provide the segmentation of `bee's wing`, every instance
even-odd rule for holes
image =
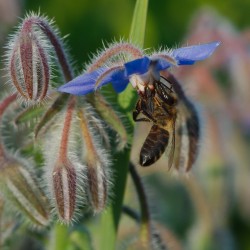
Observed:
[[[188,114],[186,117],[186,124],[189,143],[188,163],[187,166],[186,171],[189,171],[194,163],[197,157],[199,148],[200,134],[200,123],[199,119],[198,114],[194,105],[189,105],[188,110]]]
[[[169,170],[172,166],[174,158],[175,152],[175,119],[173,119],[168,122],[167,128],[165,128],[169,133],[169,139],[166,151],[165,152],[166,157],[167,155],[168,161],[168,168]]]
[[[175,154],[174,165],[175,169],[176,169],[181,172],[185,172],[188,162],[189,140],[187,131],[186,120],[184,115],[182,114],[184,113],[179,112],[178,115],[176,123],[176,143]]]
[[[178,115],[176,122],[176,144],[174,164],[177,170],[182,172],[186,172],[190,170],[197,156],[198,149],[199,131],[199,124],[197,115],[195,110],[188,108],[183,104],[179,106]]]

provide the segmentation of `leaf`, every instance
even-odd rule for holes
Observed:
[[[50,240],[46,249],[51,250],[66,250],[69,244],[69,233],[68,226],[59,223],[55,223],[52,231],[51,232]]]
[[[148,0],[137,0],[134,11],[132,23],[130,31],[130,41],[138,45],[139,46],[143,47],[144,41],[145,31],[147,14],[148,2]]]

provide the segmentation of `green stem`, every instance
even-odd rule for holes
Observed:
[[[69,59],[68,59],[64,49],[63,46],[63,45],[60,39],[48,23],[41,18],[35,18],[34,22],[35,21],[44,33],[47,36],[55,50],[56,55],[64,77],[65,81],[67,82],[73,79],[73,72]]]
[[[101,244],[102,250],[111,250],[115,249],[116,237],[122,209],[123,198],[126,184],[128,168],[128,164],[130,155],[130,151],[126,149],[126,151],[122,153],[114,155],[115,159],[118,159],[115,163],[115,176],[113,192],[115,196],[111,206],[103,213],[101,220],[101,233],[102,235],[101,240]]]
[[[68,236],[68,226],[58,223],[56,223],[53,229],[53,230],[49,244],[50,244],[48,249],[51,250],[62,250],[67,249],[68,241],[69,237]]]
[[[141,218],[137,212],[131,208],[125,205],[123,205],[122,212],[131,218],[138,223],[140,223],[141,219]]]

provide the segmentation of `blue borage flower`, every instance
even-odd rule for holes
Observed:
[[[197,45],[179,48],[168,52],[161,52],[153,54],[150,56],[144,56],[128,62],[126,62],[122,65],[118,61],[116,66],[115,62],[110,66],[103,66],[89,73],[85,73],[77,77],[59,88],[58,91],[69,93],[75,95],[85,95],[111,82],[116,92],[120,93],[125,89],[129,82],[136,88],[139,93],[143,93],[146,85],[147,86],[160,78],[160,71],[165,70],[173,66],[182,65],[191,65],[198,61],[208,58],[220,44],[220,42],[212,42],[205,44]]]

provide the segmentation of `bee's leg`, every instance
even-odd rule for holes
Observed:
[[[134,111],[133,112],[133,120],[136,121],[144,121],[149,122],[151,121],[156,122],[156,121],[153,117],[151,112],[147,110],[147,104],[144,99],[139,99],[137,103]],[[138,117],[140,113],[141,113],[147,117],[145,118],[146,117],[142,118],[136,118]]]
[[[142,113],[148,118],[144,118],[149,120],[148,121],[156,122],[156,121],[152,115],[152,114],[146,111],[147,110],[142,110]]]
[[[143,110],[139,112],[137,111],[139,110],[135,110],[134,112],[133,110],[133,120],[137,122],[143,121],[148,122],[156,122],[156,121],[151,114],[144,110]],[[140,118],[137,118],[140,113],[141,113],[147,117]]]
[[[148,118],[137,118],[140,113],[144,113],[142,111],[134,110],[133,113],[133,120],[137,122],[142,121],[150,122],[151,120]]]
[[[157,99],[160,99],[155,96],[154,99],[155,102],[158,107],[162,106],[161,105],[160,101]]]

